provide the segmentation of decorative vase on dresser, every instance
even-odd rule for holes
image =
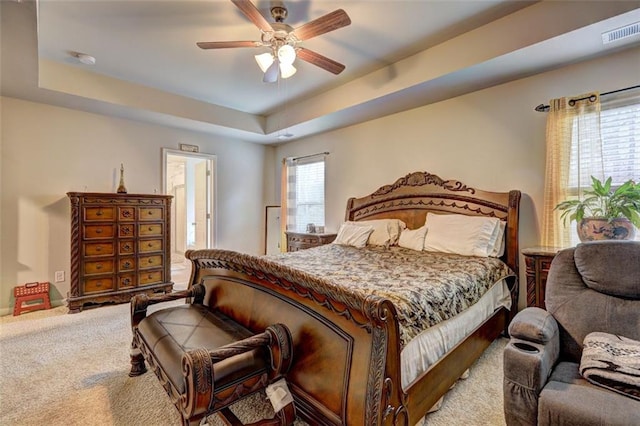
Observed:
[[[70,287],[67,302],[70,314],[80,312],[86,304],[117,303],[129,302],[133,294],[142,293],[171,292],[173,287],[171,280],[170,243],[170,211],[172,196],[155,195],[68,192],[71,205],[71,254]]]

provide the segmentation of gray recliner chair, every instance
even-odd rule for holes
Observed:
[[[582,376],[579,369],[585,336],[596,331],[622,336],[636,341],[640,341],[640,242],[620,241],[602,241],[582,244],[559,252],[552,262],[548,276],[546,292],[546,310],[531,306],[518,313],[509,326],[510,341],[504,350],[504,412],[507,425],[640,425],[640,400],[622,393],[592,383]]]

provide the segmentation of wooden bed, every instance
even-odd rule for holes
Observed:
[[[415,172],[407,175],[367,196],[348,200],[345,219],[351,221],[399,217],[412,230],[424,225],[427,212],[450,213],[495,217],[506,222],[504,261],[516,275],[507,280],[512,299],[512,311],[501,308],[403,390],[401,384],[400,354],[401,346],[396,308],[389,300],[373,295],[359,297],[345,290],[329,291],[313,275],[269,262],[262,257],[215,249],[190,251],[186,255],[193,264],[190,286],[203,281],[207,289],[205,304],[224,313],[251,330],[261,330],[271,323],[285,323],[291,331],[294,343],[294,361],[287,379],[295,398],[298,415],[311,424],[380,425],[415,425],[505,328],[517,309],[518,291],[518,219],[520,192],[516,190],[501,193],[478,190],[455,180],[444,180],[435,175],[424,172]]]

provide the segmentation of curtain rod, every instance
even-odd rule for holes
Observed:
[[[603,96],[634,89],[640,88],[640,85],[632,86],[620,89],[607,92],[601,93],[601,96]],[[549,105],[540,104],[533,109],[538,112],[546,112],[550,109]],[[595,95],[579,98],[569,100],[574,103],[577,101],[588,99],[595,101],[595,99],[590,98],[595,97]]]
[[[295,161],[312,157],[323,155],[328,155],[331,153],[327,152],[322,152],[314,154],[298,157],[296,157],[292,158],[292,161]]]

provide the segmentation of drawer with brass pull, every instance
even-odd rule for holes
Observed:
[[[153,252],[162,251],[163,246],[162,239],[153,239],[151,240],[139,240],[139,246],[138,251],[141,253]]]
[[[100,242],[84,243],[84,254],[86,257],[103,256],[110,256],[114,255],[114,241],[106,241]]]
[[[140,224],[139,227],[139,236],[161,236],[162,234],[163,228],[162,224],[155,223],[153,224]]]
[[[86,261],[84,264],[84,271],[85,275],[110,273],[114,272],[114,259],[104,259],[106,260],[94,261]]]
[[[127,257],[125,258],[120,258],[119,261],[119,266],[118,271],[127,271],[134,270],[135,268],[136,263],[135,258],[131,257]]]
[[[84,228],[84,239],[92,239],[113,238],[115,234],[115,225],[86,225]]]
[[[143,256],[139,257],[139,268],[141,269],[150,268],[154,268],[162,265],[163,263],[163,257],[160,255],[153,255],[151,256]]]
[[[132,221],[136,219],[135,213],[136,209],[133,207],[119,207],[119,212],[118,216],[120,221]]]
[[[107,276],[109,277],[91,278],[86,280],[84,284],[84,293],[90,293],[110,291],[115,289],[114,276]]]
[[[150,220],[152,221],[163,220],[163,209],[158,207],[142,207],[139,211],[139,220],[144,221]]]
[[[115,207],[107,206],[101,206],[99,207],[85,207],[83,211],[84,211],[84,220],[88,222],[89,221],[105,221],[103,222],[113,221],[115,217]]]
[[[144,272],[139,274],[139,281],[140,285],[149,285],[154,283],[163,282],[163,274],[161,270],[157,270],[153,271]]]
[[[135,225],[133,224],[122,224],[120,225],[119,226],[119,237],[134,237],[135,235]]]
[[[118,288],[122,289],[127,288],[135,287],[136,283],[135,282],[135,275],[133,274],[120,274],[118,277],[118,281],[119,283]]]
[[[119,254],[133,254],[135,251],[135,242],[132,240],[125,240],[119,242]]]

